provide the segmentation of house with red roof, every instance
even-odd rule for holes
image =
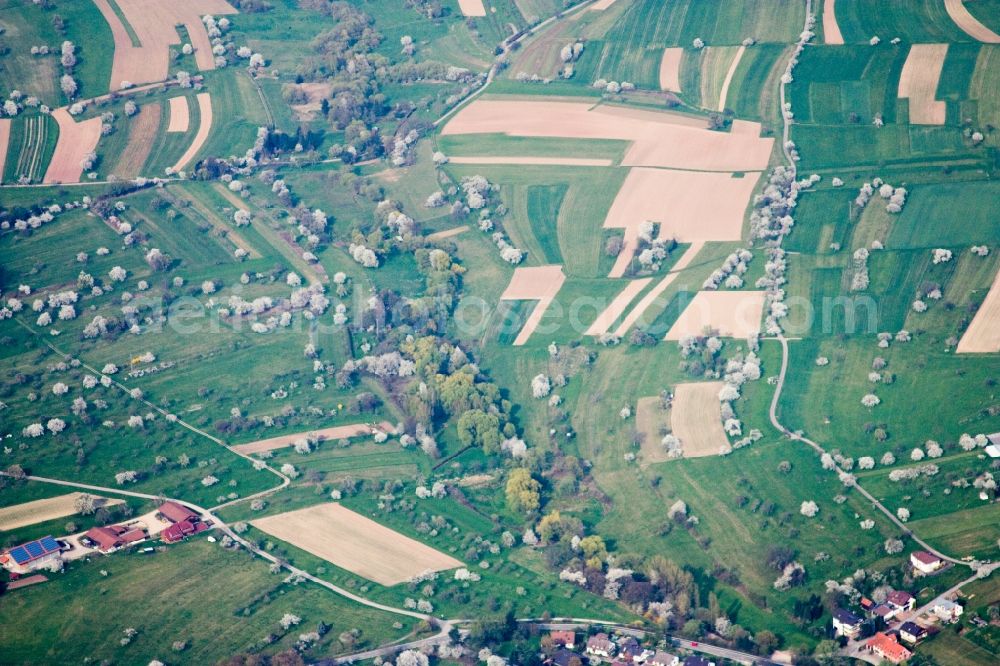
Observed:
[[[113,552],[119,549],[148,538],[148,533],[143,529],[137,527],[121,525],[111,525],[109,526],[100,526],[92,528],[84,534],[82,541],[88,542],[101,551],[107,553]]]
[[[185,520],[173,524],[161,531],[160,536],[163,541],[167,543],[174,543],[180,541],[189,536],[199,533],[208,529],[208,525],[199,519],[195,521]]]
[[[158,507],[157,511],[162,518],[171,523],[178,523],[187,520],[189,521],[200,520],[200,515],[184,505],[171,501],[166,501]]]
[[[941,568],[943,561],[939,557],[923,550],[911,553],[910,560],[915,572],[923,574],[930,574]]]
[[[887,594],[886,603],[898,612],[914,610],[915,602],[915,598],[907,592],[895,590]]]
[[[575,641],[575,632],[571,630],[554,630],[550,632],[550,637],[554,645],[566,648],[570,650],[574,649]]]
[[[898,642],[895,636],[887,634],[883,632],[878,632],[871,638],[865,644],[867,650],[875,655],[892,663],[898,664],[908,659],[912,656],[912,652]]]

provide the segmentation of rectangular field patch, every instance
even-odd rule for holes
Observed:
[[[85,493],[74,492],[63,495],[52,497],[0,508],[0,531],[7,531],[76,514],[75,501]],[[107,507],[122,504],[123,500],[117,499],[95,498],[95,507]]]
[[[236,453],[247,454],[261,453],[291,446],[299,439],[305,439],[311,436],[321,441],[333,441],[368,435],[372,435],[379,430],[389,433],[394,431],[394,427],[389,422],[383,422],[377,425],[365,423],[338,426],[310,431],[279,436],[238,445],[231,447]]]
[[[730,446],[722,424],[721,417],[721,405],[718,395],[723,386],[723,382],[694,382],[677,384],[671,408],[671,429],[680,442],[684,457],[701,457],[719,454]]]
[[[994,353],[1000,351],[1000,272],[998,272],[990,289],[985,299],[976,313],[972,321],[962,336],[956,348],[956,353]]]
[[[721,337],[745,338],[749,335],[760,331],[766,293],[762,291],[699,291],[683,311],[666,336],[666,340],[675,341],[687,336],[704,336],[708,330]]]
[[[909,120],[910,124],[943,125],[946,119],[946,103],[935,99],[941,73],[949,44],[913,44],[910,49],[901,72],[897,97],[909,99]]]
[[[397,585],[427,571],[442,571],[462,566],[462,562],[448,555],[386,527],[337,503],[327,503],[259,519],[250,523],[256,528],[325,560],[341,568],[385,586]]]

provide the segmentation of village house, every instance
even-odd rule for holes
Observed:
[[[877,618],[887,623],[895,617],[897,610],[884,603],[881,603],[876,605],[872,608],[870,613],[873,618]]]
[[[616,654],[616,646],[606,633],[599,633],[587,639],[586,650],[587,654],[599,657],[610,658]]]
[[[715,662],[711,661],[704,657],[696,655],[694,655],[686,658],[683,662],[683,666],[716,666]]]
[[[886,603],[898,613],[900,612],[913,610],[915,603],[915,597],[904,591],[892,591],[887,596]]]
[[[636,639],[631,636],[626,636],[617,642],[619,660],[629,663],[635,662],[641,657],[643,650]]]
[[[930,574],[941,568],[943,561],[938,557],[926,551],[915,551],[910,556],[910,561],[915,571],[924,574]]]
[[[60,544],[51,536],[45,536],[40,539],[32,541],[13,547],[6,551],[0,553],[0,565],[14,573],[21,574],[41,569],[46,568],[59,559],[61,548]]]
[[[862,619],[858,617],[849,611],[842,609],[835,609],[833,613],[832,625],[837,636],[843,636],[854,639],[860,635],[862,627]]]
[[[587,662],[586,658],[576,652],[563,648],[559,648],[552,656],[545,660],[546,666],[584,666]]]
[[[661,651],[657,651],[646,663],[652,666],[677,666],[681,662],[677,656]]]
[[[954,601],[946,600],[938,600],[932,608],[931,612],[944,622],[952,623],[957,621],[962,615],[964,611],[963,606]]]
[[[908,643],[915,644],[927,636],[928,631],[924,628],[912,622],[908,621],[902,624],[899,629],[900,638]]]
[[[133,527],[122,525],[112,525],[108,526],[100,526],[92,528],[86,532],[81,540],[86,545],[90,545],[105,553],[110,553],[129,545],[147,539],[148,535],[146,531],[137,527]]]
[[[573,650],[575,646],[575,632],[570,630],[554,630],[550,632],[550,637],[553,643],[558,646],[563,647],[569,650]]]
[[[912,652],[898,642],[894,636],[886,634],[882,632],[878,632],[866,642],[866,649],[877,656],[894,664],[898,664],[908,659],[912,656]]]
[[[200,515],[187,507],[172,501],[165,501],[157,508],[158,516],[173,524],[187,520],[192,521],[196,519],[200,519]]]

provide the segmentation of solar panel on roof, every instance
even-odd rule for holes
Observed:
[[[36,557],[41,556],[44,552],[40,544],[36,541],[25,544],[25,548],[32,557]]]
[[[11,549],[10,553],[17,563],[22,564],[26,562],[31,559],[26,550],[23,547],[19,546]]]
[[[60,550],[59,544],[54,538],[50,536],[46,536],[39,540],[41,545],[46,552],[54,552]]]

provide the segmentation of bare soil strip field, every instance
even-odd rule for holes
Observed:
[[[519,346],[525,344],[541,321],[546,310],[560,289],[565,279],[561,265],[552,265],[548,266],[516,268],[510,282],[500,298],[502,300],[539,300],[512,345]]]
[[[142,168],[149,156],[160,124],[161,114],[161,107],[159,103],[144,104],[136,115],[131,121],[130,131],[128,142],[113,170],[114,175],[124,178],[133,178],[140,175]]]
[[[659,81],[661,90],[681,93],[680,74],[681,62],[684,50],[680,47],[669,47],[664,49],[659,71]]]
[[[745,52],[746,46],[740,46],[737,50],[728,70],[722,86],[717,110],[721,112],[725,110],[729,88],[736,71]]]
[[[640,319],[645,312],[667,288],[675,279],[679,273],[685,269],[702,249],[705,243],[701,241],[691,242],[691,244],[684,253],[671,268],[669,273],[651,290],[646,294],[626,317],[613,334],[622,338],[628,330]]]
[[[910,49],[901,72],[898,90],[898,98],[909,98],[909,120],[910,124],[944,125],[946,118],[946,103],[935,99],[941,73],[949,44],[913,44]]]
[[[187,132],[189,128],[190,116],[187,96],[180,95],[169,99],[169,122],[166,132]]]
[[[393,425],[384,421],[378,424],[364,423],[332,427],[280,436],[230,447],[235,451],[242,454],[248,454],[261,453],[291,446],[297,440],[311,435],[318,437],[320,441],[331,441],[371,435],[380,430],[387,433],[395,431]]]
[[[684,171],[644,168],[635,168],[630,171],[609,210],[603,227],[624,229],[624,245],[608,277],[622,277],[631,262],[638,246],[640,226],[647,221],[659,222],[658,238],[663,240],[672,238],[681,243],[700,241],[740,241],[745,213],[759,178],[748,175],[738,179],[727,173]]]
[[[463,566],[461,561],[390,529],[337,503],[328,503],[258,519],[250,523],[255,527],[346,570],[385,586],[397,585],[427,571],[442,571]]]
[[[65,107],[52,110],[51,116],[58,123],[59,133],[56,146],[44,178],[44,183],[71,183],[80,182],[83,169],[82,162],[87,154],[95,151],[101,135],[102,120],[99,116],[80,122],[74,120]]]
[[[964,5],[962,0],[945,0],[945,7],[948,14],[958,27],[974,39],[986,43],[1000,43],[1000,35],[994,32],[984,25],[969,12]]]
[[[565,166],[589,166],[604,167],[613,166],[613,160],[596,158],[546,157],[518,156],[466,156],[462,157],[449,157],[449,162],[453,164],[480,165],[542,165]]]
[[[4,170],[9,143],[11,124],[11,120],[7,119],[0,119],[0,183],[2,183]]]
[[[704,335],[707,330],[715,331],[717,335],[742,339],[760,330],[765,300],[765,291],[699,291],[678,318],[666,335],[665,340],[676,341],[683,337]]]
[[[956,353],[992,353],[1000,351],[1000,272],[999,270],[985,299],[975,315],[971,323],[962,336],[956,349]]]
[[[590,8],[591,11],[602,11],[607,9],[617,1],[615,0],[597,0]]]
[[[586,335],[597,336],[603,335],[621,316],[627,308],[643,289],[651,282],[653,278],[643,278],[635,280],[631,280],[609,305],[594,321],[585,333]]]
[[[483,0],[458,0],[459,6],[461,11],[464,16],[475,17],[481,17],[486,16],[486,12]]]
[[[593,106],[588,102],[537,100],[479,99],[459,111],[442,131],[446,135],[497,133],[530,137],[536,136],[590,139],[619,139],[633,142],[621,163],[626,166],[645,166],[710,171],[761,171],[767,167],[774,138],[760,138],[760,124],[746,122],[739,132],[714,132],[707,129],[703,119],[672,113],[630,109],[608,105]],[[756,134],[749,131],[752,124],[756,129]]]
[[[691,458],[718,455],[723,448],[730,446],[721,421],[721,406],[718,396],[724,382],[695,382],[678,384],[675,389],[671,412],[671,430],[680,441],[685,457]]]
[[[649,396],[638,399],[636,407],[636,429],[642,436],[641,447],[642,461],[643,465],[662,462],[669,459],[666,451],[662,445],[663,430],[669,430],[671,415],[669,408],[663,409],[659,396]]]
[[[835,4],[836,0],[824,0],[822,19],[824,38],[824,42],[829,45],[844,45],[844,40],[837,21],[835,13]]]
[[[206,14],[233,14],[237,11],[224,0],[172,0],[168,3],[157,0],[116,0],[123,16],[141,43],[139,47],[134,46],[126,28],[107,0],[93,0],[111,28],[115,47],[110,86],[112,91],[121,89],[124,82],[138,84],[165,80],[169,74],[169,46],[181,44],[181,39],[174,26],[183,25],[188,33],[199,70],[215,69],[211,44],[201,17]]]
[[[7,531],[76,514],[75,501],[85,493],[74,492],[67,494],[0,508],[0,531]],[[98,507],[107,507],[122,504],[124,500],[116,499],[99,498],[94,504]]]
[[[469,226],[461,226],[429,234],[427,238],[430,240],[437,240],[449,238],[460,234],[469,230]]]
[[[198,93],[197,98],[200,117],[198,130],[190,145],[185,152],[173,167],[174,171],[179,171],[185,168],[197,155],[201,148],[207,140],[212,126],[213,115],[210,95],[206,92]]]

